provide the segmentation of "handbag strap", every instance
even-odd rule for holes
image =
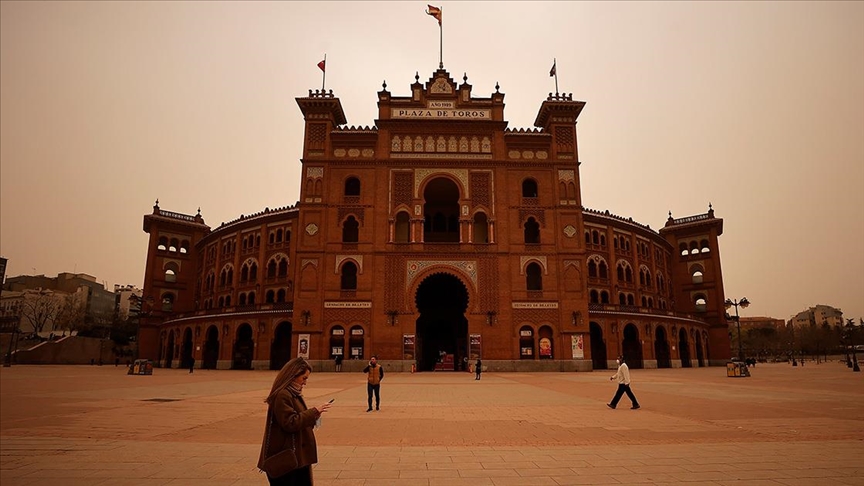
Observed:
[[[265,448],[265,452],[264,456],[265,458],[270,456],[269,451],[270,435],[271,429],[275,424],[275,422],[271,411],[268,407],[268,421],[266,443]],[[291,432],[292,445],[290,451],[296,451],[295,434]]]

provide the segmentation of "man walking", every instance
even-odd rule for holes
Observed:
[[[367,412],[372,412],[372,404],[373,392],[374,392],[376,403],[375,410],[380,410],[380,383],[384,376],[384,371],[382,367],[377,364],[377,356],[372,356],[368,365],[362,371],[367,374],[367,383],[368,407]]]
[[[610,377],[610,381],[617,379],[618,384],[618,388],[611,402],[606,405],[610,408],[615,409],[623,394],[626,393],[632,404],[631,409],[639,409],[640,407],[636,398],[630,388],[630,377],[629,368],[625,362],[623,355],[617,358],[618,368],[616,374]]]

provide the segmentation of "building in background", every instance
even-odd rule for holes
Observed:
[[[140,357],[154,359],[163,367],[185,367],[193,360],[204,368],[277,369],[299,352],[302,341],[315,368],[326,369],[339,354],[359,368],[374,353],[393,370],[455,368],[479,356],[490,370],[605,370],[623,353],[632,368],[724,365],[730,356],[719,247],[723,224],[711,208],[704,214],[668,219],[659,231],[629,218],[583,207],[576,124],[585,103],[559,92],[542,101],[533,128],[510,128],[504,116],[504,95],[498,88],[487,97],[475,97],[465,75],[458,84],[442,66],[423,84],[418,74],[405,96],[394,95],[385,87],[377,93],[378,115],[372,127],[348,126],[340,100],[331,92],[315,91],[296,99],[306,121],[298,204],[260,211],[210,229],[201,216],[165,211],[157,203],[143,221],[149,238],[139,336]]]
[[[798,328],[808,326],[822,325],[827,323],[830,327],[841,326],[845,325],[842,310],[825,305],[816,305],[795,315],[790,319],[789,324],[793,327]]]
[[[17,308],[21,315],[21,332],[55,333],[59,334],[79,329],[85,326],[109,326],[114,318],[115,298],[113,292],[107,290],[92,276],[80,273],[68,273],[64,272],[52,277],[41,275],[27,275],[8,277],[3,287],[4,294],[20,292]]]
[[[115,306],[115,312],[119,320],[126,321],[132,318],[137,318],[141,309],[141,299],[143,291],[133,285],[124,285],[114,284]]]

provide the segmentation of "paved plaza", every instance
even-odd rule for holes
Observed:
[[[725,368],[632,370],[633,389],[643,408],[631,411],[626,396],[615,411],[605,407],[615,390],[608,370],[584,373],[484,373],[479,382],[470,373],[388,373],[382,384],[382,410],[367,414],[365,378],[362,373],[313,373],[305,392],[309,406],[336,398],[317,433],[320,463],[314,468],[315,486],[440,486],[459,485],[482,486],[618,484],[769,485],[864,485],[864,373],[855,373],[838,362],[808,363],[804,368],[783,364],[758,364],[750,378],[727,378]],[[276,372],[270,371],[155,370],[153,376],[129,376],[122,366],[16,366],[0,369],[0,483],[4,486],[55,485],[265,485],[267,479],[255,469],[267,409],[263,402]]]

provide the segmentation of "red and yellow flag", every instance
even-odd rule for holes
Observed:
[[[427,14],[436,18],[440,27],[442,24],[442,13],[441,8],[430,5],[427,4],[428,9],[426,12]]]

